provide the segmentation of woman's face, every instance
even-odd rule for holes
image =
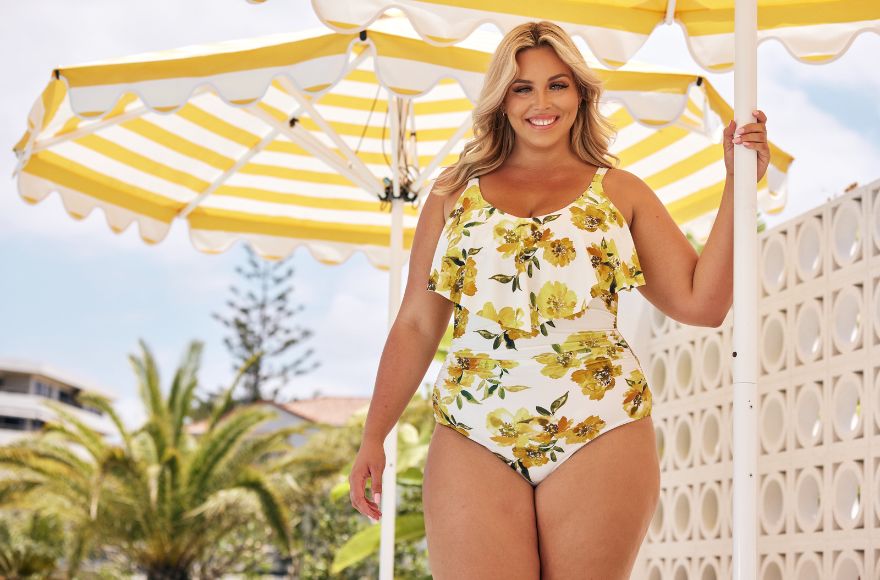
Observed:
[[[516,57],[520,73],[509,87],[502,106],[517,138],[539,147],[546,147],[562,139],[568,140],[568,135],[577,115],[579,96],[571,70],[557,55],[551,47],[543,46],[521,50]]]

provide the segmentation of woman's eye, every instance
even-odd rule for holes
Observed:
[[[520,93],[525,90],[530,90],[530,87],[526,86],[522,86],[517,88],[513,90],[513,92],[518,93]],[[569,85],[562,83],[552,83],[550,88],[556,87],[565,88]]]

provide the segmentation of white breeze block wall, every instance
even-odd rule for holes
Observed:
[[[759,234],[758,462],[757,500],[758,580],[853,580],[880,579],[880,184],[879,180],[844,194],[815,209]],[[662,472],[661,499],[638,558],[633,578],[651,580],[732,579],[732,309],[720,328],[691,327],[677,323],[649,305],[651,335],[647,343],[647,380],[653,394],[653,417]]]

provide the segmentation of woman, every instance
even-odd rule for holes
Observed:
[[[352,505],[367,516],[377,519],[385,457],[382,443],[417,388],[452,314],[455,328],[450,352],[431,391],[436,423],[426,460],[423,499],[430,566],[435,580],[503,578],[532,579],[628,578],[658,501],[660,477],[651,413],[651,393],[638,360],[617,329],[618,291],[636,289],[665,314],[688,325],[719,326],[732,304],[733,146],[739,143],[758,151],[758,180],[765,174],[769,159],[764,113],[755,111],[757,121],[737,130],[732,120],[724,132],[725,188],[713,230],[699,258],[654,192],[636,175],[610,166],[608,145],[614,130],[598,111],[601,85],[566,32],[550,21],[521,24],[504,36],[489,66],[474,117],[474,140],[467,144],[458,162],[440,175],[426,201],[417,226],[404,299],[384,349],[361,446],[350,477]],[[374,501],[365,498],[365,482],[370,478]]]

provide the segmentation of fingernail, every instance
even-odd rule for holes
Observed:
[[[375,502],[378,504],[382,503],[381,502],[381,493],[378,492],[374,494],[375,496]]]

